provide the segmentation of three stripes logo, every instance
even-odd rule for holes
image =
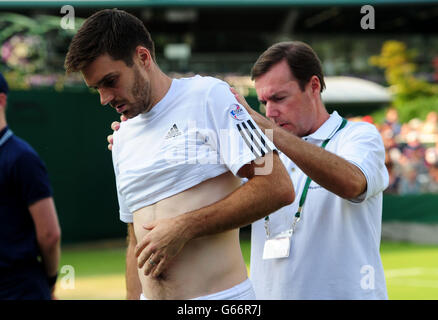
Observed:
[[[167,140],[175,137],[178,136],[182,135],[181,131],[178,128],[176,124],[174,124],[170,129],[166,135],[165,138]]]
[[[252,120],[248,120],[245,122],[241,122],[238,124],[236,126],[239,132],[245,143],[251,151],[256,157],[264,157],[268,153],[272,152],[272,150],[266,142],[263,136],[264,136],[260,131],[260,129],[256,128]]]

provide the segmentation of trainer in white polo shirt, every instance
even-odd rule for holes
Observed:
[[[269,215],[269,220],[255,222],[252,227],[251,276],[258,299],[387,299],[384,274],[379,252],[381,228],[382,192],[388,181],[385,167],[379,164],[385,152],[378,132],[372,124],[349,122],[338,132],[343,120],[335,111],[326,122],[314,133],[302,139],[319,147],[325,140],[329,140],[325,149],[351,162],[363,172],[367,180],[367,191],[355,199],[346,200],[325,189],[313,181],[309,185],[306,197],[291,239],[289,257],[262,259],[267,235],[265,225],[272,237],[292,228],[307,178],[300,168],[282,153],[280,157],[294,182],[297,196],[295,202]]]
[[[295,187],[296,198],[293,203],[271,214],[265,219],[253,223],[250,273],[258,299],[387,299],[385,279],[379,251],[381,234],[382,202],[382,193],[388,184],[388,174],[384,164],[385,154],[382,140],[376,128],[372,124],[347,122],[336,111],[330,115],[322,102],[321,93],[325,86],[320,62],[314,51],[307,45],[301,42],[283,42],[271,46],[259,58],[252,69],[252,73],[258,98],[265,106],[267,119],[248,108],[253,118],[262,129],[273,129],[274,144],[281,152],[281,158],[291,177]]]

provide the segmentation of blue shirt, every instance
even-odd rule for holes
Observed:
[[[7,127],[0,131],[0,267],[0,299],[10,297],[27,298],[23,295],[15,295],[22,287],[31,292],[33,287],[37,288],[46,286],[46,276],[39,258],[40,254],[37,242],[34,223],[29,210],[29,206],[40,200],[52,196],[52,191],[50,185],[46,168],[36,152],[28,143],[17,137]],[[40,299],[45,297],[30,294],[29,298]]]

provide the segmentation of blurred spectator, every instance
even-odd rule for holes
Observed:
[[[386,154],[385,164],[388,170],[389,176],[389,185],[385,192],[387,194],[418,194],[423,192],[434,193],[438,193],[438,112],[429,112],[424,122],[417,118],[413,118],[409,122],[402,125],[398,122],[398,114],[396,109],[391,108],[387,111],[385,121],[380,125],[376,125],[382,136]],[[425,146],[431,143],[435,144],[427,149]],[[362,121],[372,122],[363,117]]]
[[[409,140],[408,135],[414,132],[418,135],[418,139],[421,133],[422,123],[421,119],[416,118],[412,118],[408,123],[404,123],[401,127],[401,130],[399,136],[400,141],[405,141]]]
[[[372,124],[374,124],[374,120],[372,116],[371,115],[367,115],[363,117],[362,116],[362,121],[365,122]]]
[[[422,188],[421,184],[418,179],[418,174],[416,168],[412,165],[408,164],[403,167],[403,173],[401,177],[399,185],[398,192],[400,195],[415,194],[419,194],[422,192]]]
[[[400,177],[394,164],[391,160],[389,156],[389,153],[386,153],[385,164],[389,174],[389,183],[387,189],[385,189],[384,193],[387,194],[397,194],[399,190],[399,186],[401,178]]]
[[[396,109],[391,107],[391,108],[388,109],[384,122],[386,124],[390,126],[395,135],[399,135],[401,131],[401,124],[399,123],[399,119],[398,112]]]
[[[421,137],[422,141],[429,143],[437,141],[438,135],[438,113],[434,111],[432,111],[427,114],[426,119],[421,129]]]
[[[438,164],[438,140],[436,140],[435,145],[435,146],[427,148],[425,152],[425,160],[428,166],[432,166],[436,164]]]
[[[416,130],[412,130],[406,135],[406,140],[407,144],[402,151],[402,155],[399,161],[401,165],[406,166],[410,165],[419,173],[423,173],[427,172],[427,167],[425,161],[425,147],[421,143],[419,139],[419,134]]]
[[[425,134],[433,134],[433,135],[438,133],[438,113],[434,111],[432,111],[428,113],[426,117],[425,123],[423,124],[422,131]]]
[[[432,193],[438,193],[438,163],[433,164],[435,165],[430,166],[429,171],[429,177],[430,179],[427,185],[427,190],[426,188],[425,192]]]
[[[393,131],[391,126],[385,123],[380,127],[380,132],[382,136],[383,143],[387,154],[388,154],[389,158],[390,161],[393,162],[398,163],[400,159],[401,155],[401,148],[399,144],[398,144],[396,140],[396,136]]]

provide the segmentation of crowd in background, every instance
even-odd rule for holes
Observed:
[[[396,109],[390,108],[387,112],[383,124],[375,124],[382,136],[386,152],[386,156],[385,163],[389,173],[389,186],[384,192],[390,194],[397,194],[404,195],[409,194],[432,193],[438,193],[438,112],[430,112],[424,121],[415,118],[406,123],[402,124],[399,121],[398,114]],[[360,120],[372,123],[373,119],[368,115],[360,119],[355,118],[350,120]]]

